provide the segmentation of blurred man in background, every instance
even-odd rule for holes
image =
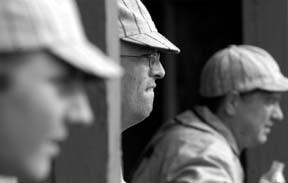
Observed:
[[[243,169],[239,159],[240,154],[244,149],[253,147],[265,143],[267,140],[275,121],[283,120],[283,114],[279,103],[281,98],[282,93],[288,91],[288,78],[282,75],[278,65],[271,55],[264,50],[255,46],[243,45],[238,46],[232,45],[214,54],[206,64],[201,75],[200,90],[200,94],[203,99],[202,104],[177,116],[172,120],[163,125],[146,148],[140,159],[138,166],[130,182],[137,183],[192,183],[196,182],[243,183],[244,179]]]
[[[84,88],[87,79],[106,78],[118,77],[121,73],[120,67],[110,61],[95,47],[87,40],[82,29],[74,0],[0,0],[0,7],[0,132],[0,174],[28,179],[41,180],[47,176],[51,168],[51,161],[60,151],[58,143],[66,139],[68,134],[66,126],[69,123],[91,124],[93,116]]]

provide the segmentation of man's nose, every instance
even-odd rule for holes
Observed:
[[[83,91],[81,91],[73,96],[72,102],[71,105],[69,112],[69,120],[71,123],[78,124],[82,124],[87,125],[92,124],[94,116],[90,105],[88,99],[87,94]]]
[[[152,77],[154,77],[156,79],[160,79],[164,78],[165,75],[165,71],[163,66],[160,61],[157,61],[156,65],[155,63],[154,65],[152,69],[151,68],[151,73]]]
[[[279,104],[275,105],[275,107],[273,113],[273,118],[277,120],[283,120],[284,116],[284,115],[281,108],[280,104]]]

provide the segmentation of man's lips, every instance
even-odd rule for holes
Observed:
[[[67,131],[62,132],[64,133],[60,133],[62,134],[58,136],[53,139],[50,140],[48,144],[48,148],[49,147],[52,154],[52,155],[56,155],[55,156],[59,154],[60,150],[61,143],[62,143],[66,140],[68,135]]]
[[[49,154],[49,156],[53,157],[57,156],[60,152],[60,146],[59,141],[51,141],[47,143],[44,147],[44,152],[45,152]]]
[[[148,86],[146,90],[147,90],[147,91],[152,89],[152,91],[155,87],[156,89],[156,84],[151,84],[153,85]]]
[[[266,132],[270,133],[273,126],[273,124],[268,124],[264,126]]]

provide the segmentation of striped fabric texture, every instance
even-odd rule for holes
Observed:
[[[281,72],[277,63],[274,59],[268,52],[261,48],[249,45],[232,45],[215,53],[208,61],[204,67],[201,75],[200,88],[200,95],[204,97],[213,97],[222,96],[231,92],[245,92],[257,89],[269,91],[281,92],[288,91],[288,80]]]
[[[0,0],[0,52],[28,51],[30,50],[47,49],[67,62],[75,67],[91,74],[107,78],[120,76],[121,72],[121,67],[111,61],[97,48],[87,40],[81,25],[79,14],[75,2],[72,0]]]
[[[157,29],[148,11],[144,5],[140,0],[117,0],[119,11],[118,20],[119,34],[119,38],[125,41],[141,45],[155,48],[170,52],[178,53],[181,51],[177,47],[157,31]]]

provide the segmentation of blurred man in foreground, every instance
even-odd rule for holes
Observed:
[[[51,168],[51,161],[59,152],[59,142],[67,138],[68,132],[66,127],[67,123],[79,123],[85,125],[91,124],[93,115],[83,86],[88,79],[119,77],[121,71],[120,67],[110,61],[95,47],[86,39],[82,29],[74,0],[0,0],[0,124],[0,174],[28,179],[41,180],[47,176]]]

